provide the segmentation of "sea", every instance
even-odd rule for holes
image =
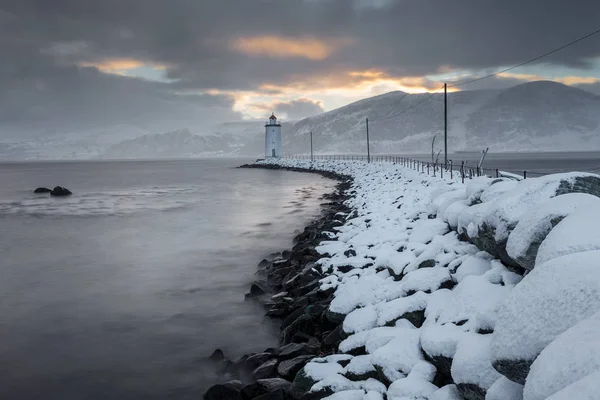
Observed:
[[[0,399],[43,400],[98,399],[201,399],[204,391],[218,380],[213,365],[206,358],[219,347],[232,359],[276,345],[279,331],[275,324],[264,317],[265,309],[245,297],[261,259],[291,246],[294,235],[320,214],[320,197],[333,189],[335,182],[315,175],[280,171],[235,168],[251,159],[211,159],[203,160],[0,163]],[[37,187],[65,186],[75,194],[60,199],[32,192]]]

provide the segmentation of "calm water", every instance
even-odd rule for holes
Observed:
[[[234,169],[245,160],[207,160],[199,161],[22,163],[0,164],[0,380],[0,399],[198,399],[215,377],[204,359],[218,346],[234,357],[276,344],[275,327],[262,318],[264,310],[243,298],[261,257],[290,246],[293,233],[318,214],[319,196],[332,189],[333,183],[314,175],[278,171]],[[70,188],[76,194],[68,199],[32,194],[35,187],[60,185]]]

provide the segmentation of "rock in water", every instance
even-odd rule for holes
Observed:
[[[58,186],[56,186],[50,193],[51,196],[55,196],[60,197],[72,195],[72,192],[64,187]]]
[[[241,400],[242,398],[240,392],[240,390],[231,386],[219,384],[211,387],[204,395],[204,400]]]
[[[43,193],[49,193],[53,190],[43,187],[39,187],[34,190],[34,193],[38,194]]]

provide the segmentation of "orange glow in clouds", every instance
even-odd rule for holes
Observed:
[[[230,43],[232,49],[245,54],[255,56],[261,55],[278,58],[304,58],[316,61],[324,60],[340,48],[350,45],[352,41],[349,39],[334,39],[326,41],[314,38],[290,38],[266,35],[268,36],[260,36],[241,38],[236,39]]]

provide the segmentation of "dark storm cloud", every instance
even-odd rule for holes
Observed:
[[[345,70],[378,69],[395,76],[417,76],[434,73],[444,66],[469,69],[490,68],[517,63],[600,27],[600,17],[596,0],[497,1],[465,0],[353,0],[92,0],[0,0],[0,102],[5,108],[0,114],[4,120],[65,118],[68,111],[88,121],[97,117],[94,107],[100,107],[93,91],[103,90],[114,109],[107,118],[141,118],[148,114],[170,115],[173,107],[194,110],[202,108],[195,97],[178,98],[172,91],[189,92],[206,89],[235,90],[254,90],[264,83],[284,85],[293,80]],[[231,44],[235,39],[262,36],[295,38],[310,37],[323,41],[328,47],[327,57],[318,60],[305,57],[275,57],[263,54],[249,55],[232,48]],[[124,58],[167,67],[166,76],[176,82],[162,84],[104,74],[74,66]],[[596,37],[553,55],[544,61],[568,66],[587,67],[587,59],[600,55],[599,41]],[[229,98],[205,96],[200,102],[230,107]]]

